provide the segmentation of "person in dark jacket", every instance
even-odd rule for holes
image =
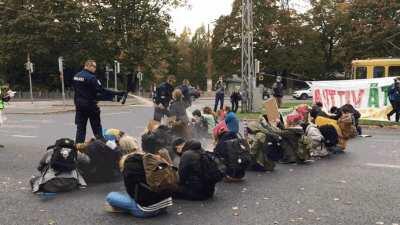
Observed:
[[[98,81],[95,75],[96,69],[96,62],[93,60],[89,60],[85,62],[84,69],[73,77],[73,84],[75,93],[74,98],[74,103],[76,108],[75,123],[77,126],[76,138],[75,143],[84,143],[86,136],[86,131],[87,121],[90,120],[90,122],[94,136],[98,139],[103,137],[102,132],[102,128],[100,116],[100,109],[97,104],[97,101],[107,99],[111,96],[114,97],[115,95],[122,96],[126,97],[126,93],[122,92],[114,92],[110,90],[104,89],[101,85],[100,81]]]
[[[387,114],[388,121],[390,121],[390,119],[393,114],[397,115],[395,117],[395,121],[398,122],[399,122],[400,116],[400,81],[396,78],[394,81],[394,83],[390,89],[388,94],[389,100],[391,104],[393,109]]]
[[[222,111],[224,104],[225,84],[221,75],[215,86],[215,91],[216,91],[215,95],[215,99],[214,112],[216,112],[218,108],[219,102],[220,104],[220,108]]]
[[[112,192],[107,195],[105,210],[112,212],[124,212],[129,213],[138,218],[147,218],[156,216],[166,212],[166,208],[173,205],[171,191],[156,192],[152,191],[147,185],[145,172],[143,164],[143,152],[137,150],[136,152],[123,157],[120,163],[120,168],[122,172],[127,195],[117,192]]]
[[[185,79],[184,79],[182,83],[183,84],[178,87],[181,91],[183,96],[183,100],[186,108],[190,107],[192,103],[192,100],[190,90],[190,84],[189,80]]]
[[[172,99],[172,94],[174,90],[173,84],[175,83],[175,76],[171,75],[172,76],[168,76],[167,81],[163,83],[159,86],[156,88],[154,100],[155,103],[154,120],[159,121],[161,121],[162,117],[167,116],[168,114],[168,108]]]
[[[184,104],[183,97],[181,90],[177,89],[172,92],[173,100],[169,108],[169,117],[173,117],[176,121],[181,121],[187,125],[189,122],[189,120],[187,116],[185,102]]]
[[[284,95],[283,91],[284,87],[282,82],[282,78],[279,76],[277,76],[276,82],[273,84],[272,89],[274,98],[275,98],[278,105],[278,108],[280,108],[282,104],[282,99]]]
[[[231,99],[232,111],[236,113],[238,109],[239,105],[239,101],[241,101],[241,95],[239,91],[240,90],[236,90],[231,94],[230,99]]]
[[[178,191],[174,195],[174,197],[188,200],[199,201],[205,200],[210,198],[214,195],[215,189],[215,184],[211,184],[204,182],[202,174],[201,156],[201,152],[205,150],[202,147],[200,142],[194,141],[189,141],[184,144],[182,150],[182,154],[179,165],[179,184]]]
[[[227,141],[238,139],[237,133],[232,132],[224,129],[223,128],[217,131],[217,140],[216,138],[217,143],[214,149],[214,152],[218,158],[223,159],[228,159],[229,150],[227,146]],[[237,170],[231,167],[232,166],[226,163],[228,162],[225,162],[226,167],[226,172],[225,181],[228,182],[233,182],[242,181],[244,176],[245,176],[245,170]]]
[[[156,154],[159,150],[163,148],[170,149],[171,145],[172,145],[173,137],[172,132],[170,128],[164,125],[160,125],[157,121],[150,121],[145,132],[142,136],[142,150],[147,153],[149,153]]]

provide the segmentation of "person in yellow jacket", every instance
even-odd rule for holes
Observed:
[[[345,147],[346,149],[347,139],[344,138],[343,135],[342,131],[338,124],[338,121],[333,119],[328,118],[321,116],[317,116],[315,119],[315,124],[319,127],[323,126],[324,125],[332,125],[336,130],[338,134],[339,138],[339,140],[338,147],[342,148],[344,151]]]

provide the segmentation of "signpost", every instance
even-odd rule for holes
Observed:
[[[120,73],[120,64],[119,62],[115,60],[114,63],[114,79],[115,91],[119,90],[118,89],[117,82],[117,74]]]
[[[63,68],[63,64],[64,60],[62,56],[61,56],[59,57],[58,58],[59,70],[60,74],[60,78],[62,86],[62,94],[64,108],[66,106],[65,95],[65,87],[64,83]]]

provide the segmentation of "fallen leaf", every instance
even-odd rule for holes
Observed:
[[[43,212],[48,212],[48,210],[41,209],[38,211]]]
[[[295,219],[291,219],[288,221],[292,222],[296,222],[296,220]]]
[[[344,180],[341,180],[337,182],[345,184],[348,183]]]
[[[301,204],[301,202],[299,201],[295,202],[298,204]]]
[[[308,212],[310,213],[314,213],[316,211],[312,209],[309,209]]]
[[[256,205],[259,205],[259,202],[256,202]]]
[[[235,206],[236,207],[232,207],[232,210],[239,210],[239,207]]]
[[[289,169],[290,173],[291,172],[295,171],[293,169]]]
[[[241,207],[246,208],[247,208],[247,205],[244,205]]]
[[[274,221],[274,224],[279,224],[279,222],[278,221]]]
[[[300,217],[298,218],[296,219],[298,220],[303,220],[305,218]]]
[[[302,187],[301,186],[300,190],[303,191],[306,189]]]
[[[320,221],[322,219],[320,218],[316,218],[317,221]]]
[[[400,225],[397,223],[392,223],[392,225]]]
[[[384,225],[384,222],[379,221],[375,223],[378,225]]]
[[[352,205],[352,202],[348,201],[349,202],[345,202],[345,205]]]
[[[269,200],[271,198],[267,197],[262,198],[265,200]]]
[[[183,215],[183,212],[178,212],[177,215],[179,216]]]
[[[236,212],[232,214],[235,216],[239,216],[239,214],[240,213]]]
[[[49,220],[48,221],[48,225],[55,225],[56,223],[57,222],[51,219]]]
[[[334,198],[334,201],[339,201],[341,199],[337,198]]]

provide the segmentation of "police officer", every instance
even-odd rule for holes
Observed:
[[[77,126],[76,139],[76,143],[84,143],[86,136],[86,129],[88,118],[92,128],[93,133],[96,138],[103,138],[101,121],[100,116],[100,109],[97,104],[97,101],[100,100],[112,99],[113,96],[117,95],[119,100],[122,98],[126,98],[126,93],[122,92],[116,92],[109,90],[103,88],[100,83],[97,79],[95,75],[96,69],[96,62],[93,60],[87,60],[82,71],[75,75],[73,79],[73,84],[75,93],[74,100],[75,106],[76,108],[75,123]]]
[[[175,76],[172,75],[168,76],[167,81],[162,83],[156,90],[155,93],[154,103],[155,102],[154,120],[158,121],[162,121],[161,120],[164,115],[168,115],[168,109],[170,102],[172,99],[172,92],[174,91],[174,87],[173,86],[176,80]]]

